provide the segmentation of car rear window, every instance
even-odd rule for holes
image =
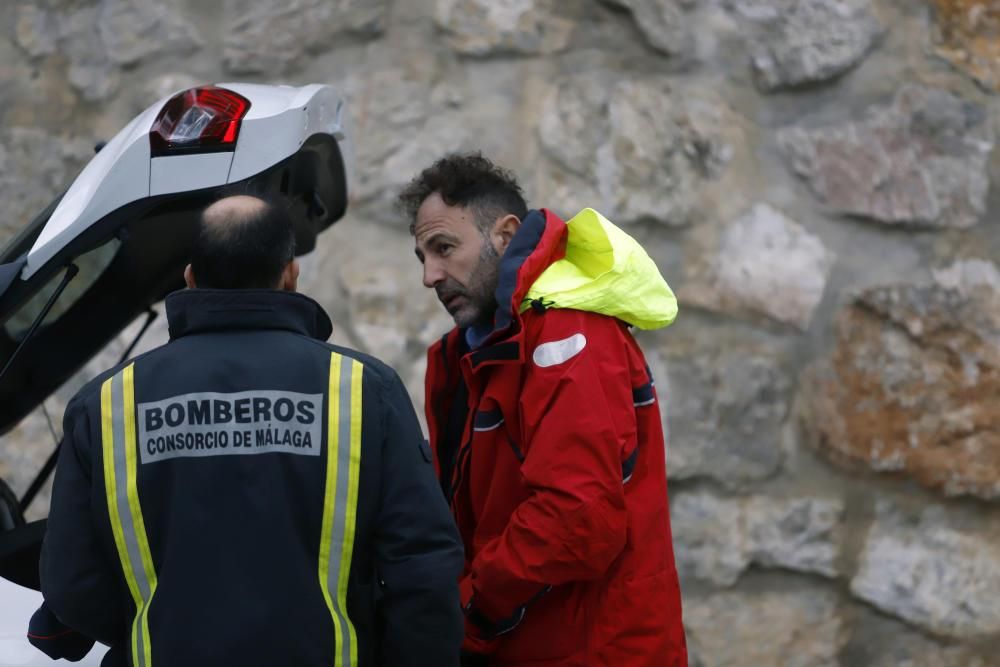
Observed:
[[[113,260],[121,244],[118,239],[114,238],[107,243],[78,257],[74,261],[79,271],[56,300],[39,329],[56,320],[72,306],[97,280]],[[65,272],[61,271],[48,280],[37,292],[14,311],[4,324],[5,331],[11,340],[21,341],[63,278]],[[0,364],[5,363],[7,359],[0,359]]]

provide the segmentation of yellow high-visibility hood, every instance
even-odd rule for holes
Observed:
[[[586,208],[569,220],[565,257],[551,264],[533,284],[522,302],[521,311],[527,310],[533,300],[540,300],[547,308],[563,308],[594,312],[615,317],[641,329],[658,329],[673,323],[678,311],[677,299],[653,261],[637,241],[593,209]]]

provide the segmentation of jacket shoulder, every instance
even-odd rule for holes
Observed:
[[[366,373],[376,379],[381,386],[385,387],[396,381],[400,381],[396,372],[388,365],[372,355],[350,348],[330,343],[318,342],[316,343],[328,352],[333,352],[361,363]]]
[[[564,334],[568,336],[578,333],[586,335],[599,335],[604,334],[614,336],[625,335],[627,324],[615,317],[590,311],[559,308],[549,308],[543,312],[527,311],[522,318],[526,339],[529,344],[538,341],[539,337],[547,338]]]
[[[113,377],[127,367],[142,360],[144,358],[159,353],[168,347],[169,343],[161,345],[135,357],[131,357],[100,373],[85,383],[77,392],[71,400],[71,402],[85,400],[90,397],[99,395],[102,386],[106,380]]]

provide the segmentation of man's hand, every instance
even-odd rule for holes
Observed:
[[[33,615],[30,621],[27,636],[30,643],[54,660],[63,659],[73,662],[79,661],[86,656],[96,642],[61,623],[44,602]]]

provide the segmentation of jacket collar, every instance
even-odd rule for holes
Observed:
[[[567,227],[565,223],[550,211],[543,209],[528,212],[501,259],[497,288],[495,294],[498,305],[495,320],[494,332],[506,330],[514,324],[525,294],[547,267],[565,255]]]
[[[236,290],[188,289],[171,293],[165,300],[170,339],[175,339],[186,335],[214,331],[277,329],[290,331],[323,341],[327,340],[332,332],[332,325],[328,316],[319,304],[302,294],[276,290]]]
[[[481,363],[520,360],[521,303],[531,286],[549,265],[565,256],[567,227],[565,223],[550,211],[542,209],[529,211],[512,239],[500,261],[500,268],[495,296],[498,306],[495,316],[493,330],[487,335],[483,344],[472,352],[472,365],[477,368]]]

